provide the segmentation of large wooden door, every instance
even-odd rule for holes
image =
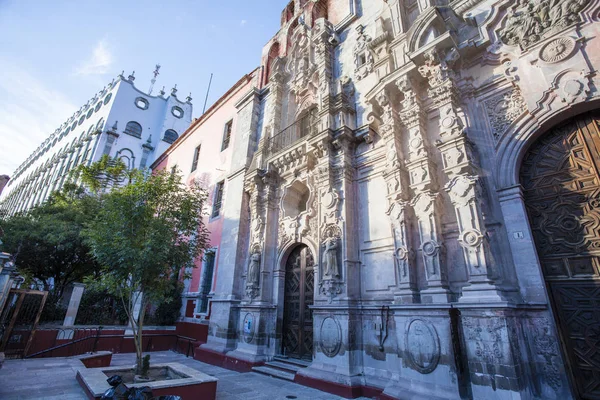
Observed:
[[[579,398],[586,399],[600,399],[600,173],[600,112],[593,112],[571,120],[543,136],[529,151],[524,160],[521,170],[521,182],[524,188],[525,201],[536,246],[561,336],[562,345],[567,356],[568,368]]]
[[[295,248],[288,258],[286,265],[283,328],[282,353],[286,356],[301,359],[312,360],[313,346],[313,327],[312,312],[309,307],[313,304],[314,292],[314,259],[308,247],[302,245]]]

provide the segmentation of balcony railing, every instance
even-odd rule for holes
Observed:
[[[314,111],[307,114],[268,140],[267,145],[269,156],[274,154],[292,145],[301,139],[312,134],[316,131],[316,114]]]

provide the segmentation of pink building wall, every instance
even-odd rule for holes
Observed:
[[[176,166],[183,175],[185,182],[189,185],[196,180],[209,191],[207,214],[205,222],[209,232],[210,247],[216,249],[215,265],[211,285],[211,293],[219,271],[218,258],[219,246],[221,241],[223,226],[222,211],[220,216],[211,219],[216,185],[227,178],[231,171],[232,150],[235,146],[236,118],[237,114],[236,103],[257,84],[258,69],[244,76],[226,93],[202,116],[194,121],[175,143],[160,156],[152,166],[153,170],[171,169]],[[184,293],[184,303],[181,314],[188,318],[208,319],[210,312],[206,316],[196,313],[196,301],[200,287],[203,270],[203,255],[195,261],[196,268],[191,271],[191,279],[186,282],[187,289]],[[221,152],[226,125],[229,121],[233,121],[229,146]],[[197,146],[201,147],[196,170],[192,172],[192,164]],[[227,187],[225,184],[222,200],[223,205],[227,194]]]

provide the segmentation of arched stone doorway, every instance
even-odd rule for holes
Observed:
[[[313,323],[311,306],[314,299],[314,258],[308,246],[301,244],[294,248],[286,260],[285,271],[284,313],[283,318],[282,341],[282,354],[289,357],[308,360],[312,360],[313,348]]]
[[[600,111],[595,111],[574,118],[549,131],[531,147],[525,156],[521,168],[520,179],[524,192],[524,198],[537,251],[553,310],[559,329],[568,369],[579,397],[587,399],[600,399],[600,127]]]

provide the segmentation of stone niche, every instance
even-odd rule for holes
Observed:
[[[292,185],[286,188],[282,200],[281,207],[283,211],[283,217],[293,219],[299,216],[301,213],[306,212],[309,198],[311,193],[306,184],[301,181],[295,181]]]

